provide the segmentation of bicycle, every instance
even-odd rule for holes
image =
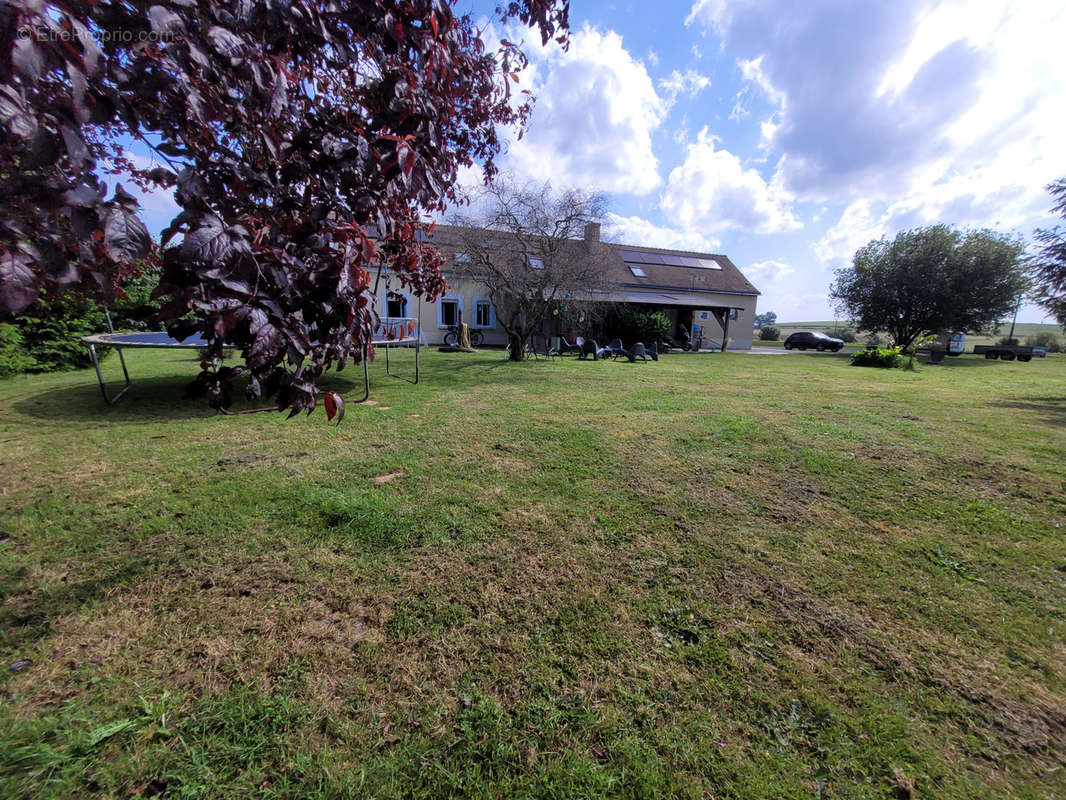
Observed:
[[[449,327],[449,331],[445,336],[443,341],[445,345],[454,347],[459,345],[460,339],[460,330],[458,325]],[[470,339],[470,345],[473,349],[478,347],[484,342],[484,334],[479,330],[471,329],[469,333]]]

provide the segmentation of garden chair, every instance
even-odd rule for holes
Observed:
[[[551,359],[559,356],[558,352],[550,346],[547,337],[542,334],[534,334],[530,337],[529,344],[532,354],[536,358],[544,357]]]
[[[560,355],[564,355],[569,352],[581,353],[584,342],[584,338],[579,336],[575,338],[574,343],[568,342],[565,337],[561,338],[558,350]]]
[[[600,348],[599,355],[602,358],[610,357],[614,358],[620,355],[625,355],[626,351],[620,339],[617,338],[612,340],[609,344],[602,348]]]
[[[638,358],[646,363],[647,360],[647,352],[645,347],[642,342],[636,342],[625,354],[630,363],[635,363]]]

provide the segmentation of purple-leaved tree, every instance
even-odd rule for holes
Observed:
[[[455,181],[458,168],[480,162],[491,177],[500,145],[496,126],[524,124],[531,97],[512,97],[526,58],[510,41],[489,52],[474,22],[441,0],[241,0],[163,0],[157,3],[108,0],[0,0],[0,318],[16,313],[45,292],[77,288],[107,303],[142,261],[162,263],[162,279],[155,293],[168,299],[161,316],[179,339],[199,330],[217,352],[224,342],[241,350],[251,397],[271,396],[292,413],[316,407],[316,381],[325,369],[359,360],[377,322],[369,295],[369,265],[383,262],[406,287],[433,300],[444,288],[437,251],[419,241],[424,218],[456,202]],[[117,184],[109,193],[105,177],[126,172],[146,190],[171,186],[181,211],[153,244],[133,197]],[[496,17],[538,28],[543,41],[568,42],[567,0],[525,0],[500,4]],[[126,151],[131,139],[154,151],[158,166],[139,168]],[[223,372],[201,376],[221,403]]]

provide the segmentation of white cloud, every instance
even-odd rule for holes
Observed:
[[[760,233],[778,233],[802,227],[790,208],[790,198],[775,182],[767,183],[756,169],[745,169],[738,157],[727,150],[715,148],[715,139],[705,127],[687,147],[685,161],[670,173],[666,188],[661,197],[661,207],[665,216],[682,229],[693,232],[716,232],[733,228]]]
[[[711,26],[720,30],[729,18],[728,9],[730,0],[696,0],[685,22],[686,27],[699,23]]]
[[[692,97],[711,85],[711,79],[690,68],[683,73],[675,69],[665,78],[660,79],[658,84],[667,105],[672,106],[681,95]]]
[[[762,65],[763,55],[753,59],[738,59],[737,64],[745,81],[758,87],[774,103],[783,107],[786,100],[786,95],[774,86],[763,70]]]
[[[855,251],[870,241],[881,237],[885,231],[883,219],[874,219],[870,200],[859,200],[846,207],[840,218],[823,236],[814,246],[815,254],[824,265],[843,266],[849,263]]]
[[[783,261],[773,260],[768,260],[750,265],[741,271],[758,286],[775,283],[794,273],[794,269]]]
[[[1013,167],[1009,158],[1002,164],[989,166],[923,185],[894,202],[867,198],[855,201],[846,207],[837,221],[814,245],[815,255],[824,265],[839,266],[849,263],[855,251],[872,240],[892,236],[903,230],[942,222],[961,227],[991,227],[1002,229],[1025,227],[1027,222],[1041,215],[1048,203],[1046,194],[1032,192],[1033,186],[1040,187],[1039,166]]]
[[[524,138],[510,142],[508,166],[518,174],[541,180],[551,180],[557,185],[569,185],[620,193],[647,194],[661,183],[658,160],[652,148],[652,132],[660,126],[668,110],[668,104],[657,92],[644,64],[636,59],[625,48],[621,37],[612,31],[604,33],[586,26],[572,35],[571,49],[528,47],[532,69],[524,78],[538,97]]]
[[[609,212],[604,217],[604,240],[627,244],[710,253],[716,252],[720,244],[719,240],[703,234],[658,226],[643,218],[636,216],[625,217]]]
[[[1066,150],[1058,146],[1066,120],[1066,61],[1059,53],[1066,36],[1066,9],[1058,4],[1025,0],[900,0],[894,4],[816,0],[797,6],[789,0],[697,0],[686,22],[703,28],[733,53],[748,84],[758,86],[781,111],[762,124],[764,145],[783,159],[779,172],[780,183],[801,200],[884,203],[877,216],[902,197],[909,205],[928,200],[927,206],[908,210],[917,220],[945,212],[986,225],[1038,205],[1045,183],[1066,172]],[[996,195],[1009,197],[1007,214],[986,200]],[[734,112],[740,118],[747,108],[741,101]]]

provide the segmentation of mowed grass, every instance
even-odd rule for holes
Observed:
[[[417,386],[384,377],[381,360],[373,366],[375,405],[350,405],[343,426],[326,426],[323,414],[216,416],[180,392],[197,368],[185,353],[129,352],[135,385],[117,407],[104,407],[90,371],[0,381],[0,627],[4,701],[0,706],[0,796],[15,798],[655,797],[734,798],[1063,797],[1066,793],[1066,358],[1008,364],[967,357],[912,372],[852,368],[844,355],[675,355],[647,364],[564,361],[507,364],[500,354],[424,354],[423,381]],[[345,371],[330,385],[358,397],[358,374]]]

